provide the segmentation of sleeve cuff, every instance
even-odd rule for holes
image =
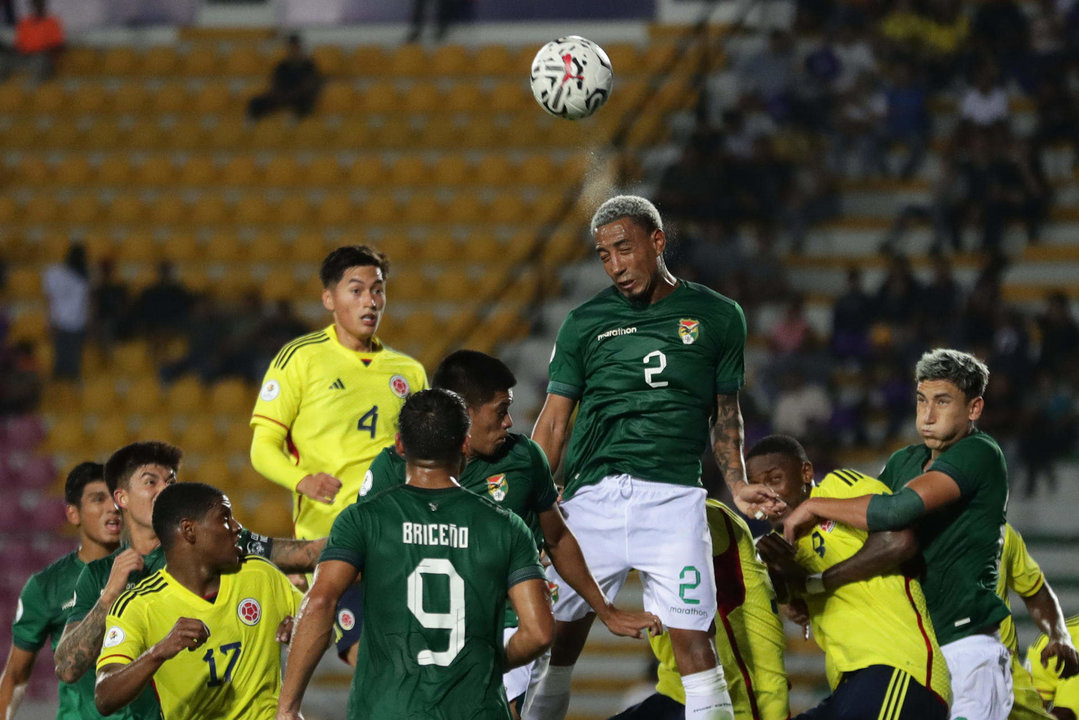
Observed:
[[[525,581],[533,579],[547,579],[542,569],[539,565],[532,565],[513,571],[509,576],[507,586],[508,588]]]
[[[556,394],[574,400],[581,398],[581,389],[573,385],[552,380],[548,383],[547,392],[550,394]]]
[[[12,643],[13,645],[23,651],[35,653],[41,650],[44,645],[44,642],[36,643],[27,641],[17,637],[12,637]]]
[[[968,485],[967,478],[961,470],[948,462],[938,459],[930,466],[929,470],[940,472],[947,475],[953,479],[959,487],[961,492],[961,497],[966,497]]]
[[[357,570],[363,571],[364,567],[363,558],[356,553],[341,547],[325,547],[319,558],[319,562],[330,560],[345,562],[357,568]]]
[[[1039,592],[1045,584],[1045,577],[1043,573],[1038,579],[1034,586],[1026,593],[1022,594],[1022,597],[1027,598],[1031,597]]]

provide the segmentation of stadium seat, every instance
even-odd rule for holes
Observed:
[[[415,83],[408,91],[403,93],[401,98],[402,102],[401,109],[407,112],[420,114],[437,113],[442,107],[444,103],[444,95],[436,84],[432,81],[423,81]]]
[[[99,374],[85,379],[83,383],[80,402],[81,409],[84,413],[91,414],[103,413],[107,414],[114,411],[119,404],[119,394],[116,387],[116,380],[112,374]]]
[[[139,415],[151,415],[161,412],[163,408],[163,403],[160,385],[156,377],[152,374],[143,374],[132,378],[127,391],[124,396],[123,410],[128,413]]]
[[[43,84],[36,88],[33,93],[29,95],[29,109],[35,113],[51,115],[59,112],[67,106],[67,99],[63,86],[59,82],[52,81]]]
[[[85,422],[84,417],[78,413],[66,412],[53,418],[48,427],[45,443],[42,449],[51,452],[56,453],[80,446],[84,440],[85,430],[84,426]]]
[[[398,186],[413,187],[426,184],[430,181],[430,171],[423,155],[409,154],[398,158],[390,167],[388,180],[390,185]]]
[[[139,59],[137,70],[139,74],[147,77],[156,78],[168,76],[176,72],[180,65],[180,59],[173,45],[158,45],[146,50]]]
[[[109,154],[102,160],[97,172],[97,179],[100,184],[110,186],[125,186],[132,182],[134,174],[133,169],[125,156]]]
[[[150,222],[156,227],[170,227],[184,224],[187,220],[188,207],[174,190],[169,190],[159,193],[152,202],[148,210]]]
[[[398,112],[401,106],[397,89],[392,81],[384,80],[378,80],[369,85],[362,94],[362,112],[366,113],[381,114]]]
[[[234,220],[240,228],[260,225],[268,222],[274,213],[274,204],[267,200],[264,192],[260,190],[253,190],[246,193],[238,199],[235,207]]]
[[[326,195],[318,205],[315,213],[318,223],[329,226],[346,224],[353,220],[355,211],[348,193],[340,191],[332,191]]]
[[[397,204],[392,194],[386,191],[376,191],[368,196],[357,208],[360,221],[372,224],[387,224],[396,222],[399,218]]]
[[[465,155],[458,152],[445,152],[440,154],[431,172],[431,180],[433,184],[446,188],[452,188],[469,181],[472,175],[472,169]]]
[[[490,44],[478,48],[473,54],[465,73],[473,75],[500,76],[515,74],[523,75],[529,69],[530,61],[524,66],[518,66],[515,62],[516,56],[503,45],[499,44]]]
[[[405,223],[428,225],[437,223],[444,214],[444,207],[434,196],[424,193],[414,193],[402,211],[402,219]]]
[[[98,217],[100,208],[98,198],[96,193],[81,192],[71,197],[66,207],[64,220],[72,225],[81,226],[92,224]]]
[[[450,223],[467,225],[479,223],[486,220],[488,207],[479,195],[473,192],[458,192],[446,206],[446,216]]]
[[[558,184],[562,181],[573,182],[577,178],[568,178],[560,175],[559,169],[552,160],[549,153],[534,153],[525,157],[515,169],[518,181],[525,185],[538,186],[549,186],[553,184]]]
[[[203,255],[203,250],[195,234],[188,232],[179,232],[169,236],[163,244],[163,251],[166,258],[174,262],[187,262],[201,259]]]
[[[528,223],[532,218],[530,214],[531,204],[518,193],[502,191],[491,203],[488,218],[492,222],[498,224],[511,224]]]
[[[136,435],[141,440],[157,440],[169,442],[174,442],[175,435],[171,413],[160,407],[155,414],[143,415],[138,418]]]
[[[335,128],[329,124],[321,117],[308,117],[299,121],[293,130],[291,141],[295,148],[315,150],[321,150],[328,146],[336,145]]]
[[[293,533],[293,522],[291,508],[291,501],[284,492],[266,496],[256,507],[252,517],[257,518],[258,530],[263,534],[278,537],[291,537]]]
[[[218,181],[218,169],[210,156],[194,156],[189,158],[180,166],[176,180],[177,184],[193,186],[204,186],[213,184]]]
[[[278,154],[270,160],[266,166],[262,175],[262,182],[267,185],[275,187],[283,187],[295,185],[302,182],[304,175],[303,168],[292,154]]]
[[[247,139],[251,146],[258,149],[273,149],[281,147],[289,142],[290,134],[289,120],[283,114],[262,119],[248,132]]]
[[[387,72],[388,57],[385,49],[379,45],[358,45],[353,51],[347,66],[350,71],[358,76],[369,77],[384,76]]]
[[[247,254],[247,248],[234,233],[223,230],[217,230],[209,239],[205,247],[205,258],[211,262],[220,263],[237,263],[243,261]]]
[[[206,453],[215,450],[218,445],[218,438],[211,416],[200,414],[191,416],[179,435],[178,443],[186,452],[195,453]]]
[[[69,149],[76,149],[80,146],[83,135],[78,125],[68,118],[56,118],[51,125],[42,132],[39,141],[42,147]]]
[[[142,264],[154,264],[160,260],[160,249],[151,236],[143,232],[131,232],[122,237],[118,243],[119,255],[126,262],[134,262]]]
[[[204,458],[193,471],[185,473],[185,481],[196,481],[210,484],[228,493],[238,488],[234,488],[233,474],[230,470],[227,462],[221,455],[213,454]]]
[[[113,365],[120,372],[129,377],[149,374],[154,371],[150,358],[148,342],[140,340],[122,343],[113,349]]]
[[[189,207],[190,222],[196,225],[212,227],[223,224],[229,217],[229,208],[224,199],[219,194],[203,193]]]
[[[393,77],[418,77],[432,73],[433,67],[423,46],[417,43],[406,43],[397,46],[392,52],[389,63],[387,74]]]
[[[257,165],[253,156],[249,155],[235,155],[227,161],[221,171],[221,182],[229,186],[247,186],[261,184],[262,171]]]
[[[469,81],[457,81],[447,90],[444,96],[444,109],[451,113],[476,113],[482,109],[487,101],[487,96],[482,86],[477,83]]]
[[[516,181],[515,175],[508,159],[504,153],[493,152],[485,155],[477,164],[471,174],[471,180],[478,184],[486,186],[493,186],[498,189],[502,189],[506,185]]]
[[[284,248],[287,253],[287,259],[293,262],[316,267],[328,253],[331,248],[324,244],[323,233],[316,231],[308,230],[303,232]]]
[[[22,214],[24,221],[31,223],[46,223],[60,217],[62,210],[57,200],[53,195],[44,193],[37,193],[27,201]]]
[[[106,110],[111,111],[112,105],[111,93],[109,89],[95,83],[82,83],[69,94],[66,100],[66,110],[74,115],[83,115],[100,113]]]
[[[256,393],[241,380],[235,379],[227,379],[218,382],[212,386],[210,393],[210,407],[214,413],[233,415],[244,415],[250,412],[253,407]]]
[[[525,109],[533,109],[534,100],[526,84],[517,80],[499,82],[488,95],[488,105],[484,108],[485,112],[513,113]]]
[[[132,225],[141,222],[144,218],[144,206],[140,199],[132,193],[124,192],[115,196],[109,204],[107,212],[110,223],[121,225]]]
[[[0,84],[0,112],[7,113],[15,113],[22,109],[23,105],[28,102],[28,94],[25,90],[24,85],[16,80],[8,80]]]
[[[369,124],[365,116],[357,116],[353,117],[346,117],[337,132],[339,146],[344,150],[354,152],[360,150],[368,150],[375,147],[375,131]]]
[[[179,58],[178,71],[189,77],[210,77],[220,74],[224,61],[211,46],[201,45],[193,48]]]
[[[191,414],[202,410],[205,406],[205,395],[203,386],[196,377],[188,375],[182,377],[176,381],[166,390],[165,397],[167,413],[171,415],[182,415]]]
[[[277,222],[287,226],[301,226],[309,221],[312,209],[305,194],[298,192],[292,192],[285,195],[277,205],[276,210]]]
[[[29,299],[43,296],[41,273],[39,269],[27,266],[17,266],[8,270],[4,291],[6,296],[10,298]]]
[[[147,157],[136,170],[135,179],[139,185],[154,187],[167,185],[175,182],[176,169],[171,157],[164,154],[155,154]]]
[[[319,96],[319,108],[321,112],[332,114],[348,114],[356,111],[360,99],[351,83],[344,80],[339,80],[326,83]]]
[[[20,186],[40,186],[51,182],[53,178],[53,170],[43,157],[35,155],[22,155],[11,172]],[[10,221],[10,217],[2,217],[0,221],[5,223]],[[11,203],[15,201],[7,197]]]
[[[343,52],[340,47],[332,45],[319,45],[311,50],[311,55],[312,59],[322,75],[328,77],[332,77],[344,73],[347,68]]]
[[[133,439],[126,422],[126,416],[111,414],[98,417],[89,438],[90,445],[94,450],[94,454],[102,457],[106,457],[119,448],[125,445]]]
[[[103,50],[100,54],[98,61],[98,67],[102,75],[109,76],[120,76],[132,74],[136,69],[140,59],[132,48],[123,46],[114,46]]]
[[[324,187],[328,188],[337,186],[342,178],[342,171],[340,163],[336,155],[330,154],[316,156],[304,169],[302,182],[310,187]]]
[[[264,56],[254,47],[249,45],[240,45],[232,48],[224,59],[224,73],[229,76],[264,76],[272,69],[275,63],[271,59]]]
[[[260,290],[265,300],[290,300],[300,295],[300,289],[293,268],[289,266],[272,269],[260,285]]]
[[[196,113],[206,116],[222,113],[229,109],[233,102],[229,87],[224,82],[216,81],[208,81],[195,93],[192,102],[192,108]]]

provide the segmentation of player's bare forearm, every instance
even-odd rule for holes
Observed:
[[[299,573],[312,572],[317,564],[319,556],[326,543],[326,537],[315,540],[302,540],[283,538],[274,538],[270,559],[278,568],[287,573]]]
[[[1062,679],[1067,679],[1079,673],[1079,656],[1072,641],[1057,597],[1047,582],[1043,582],[1042,586],[1033,596],[1023,598],[1034,624],[1047,636],[1049,641],[1042,653],[1041,659],[1043,664],[1049,667],[1052,662]]]
[[[867,495],[855,498],[810,498],[794,508],[784,521],[784,537],[792,543],[805,534],[821,520],[831,520],[864,530],[868,530],[866,514],[871,496]]]
[[[505,647],[507,669],[523,666],[538,657],[550,647],[554,637],[554,620],[549,601],[546,581],[539,579],[531,579],[516,584],[509,588],[508,594],[511,604],[518,616],[519,623],[517,632],[510,638]]]
[[[155,673],[166,660],[152,650],[143,653],[131,663],[106,665],[98,672],[94,694],[96,707],[102,715],[109,715],[133,702],[149,683]]]
[[[726,395],[717,395],[717,410],[716,419],[712,429],[712,440],[715,459],[726,483],[731,490],[734,497],[738,497],[737,490],[747,483],[743,454],[744,448],[744,425],[737,393]]]
[[[67,624],[54,654],[56,676],[63,682],[73,683],[93,668],[100,652],[105,630],[105,621],[111,601],[107,603],[101,597],[89,612],[80,622]]]
[[[302,600],[294,625],[286,660],[286,667],[278,704],[278,714],[299,712],[301,702],[305,691],[316,666],[332,639],[332,624],[336,601],[324,594],[312,591]]]
[[[576,405],[576,401],[566,397],[549,393],[534,427],[531,439],[538,444],[546,456],[552,473],[557,473],[562,461],[562,457],[568,435],[570,420],[573,411]]]
[[[25,650],[12,645],[0,682],[0,720],[13,720],[25,694],[32,672],[37,653]]]
[[[919,547],[917,539],[912,529],[870,533],[862,547],[853,556],[830,567],[821,575],[825,590],[831,591],[849,583],[863,581],[879,575],[897,571],[902,564],[917,554]]]

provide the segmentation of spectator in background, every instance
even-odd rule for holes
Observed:
[[[287,37],[287,54],[276,66],[272,74],[270,88],[265,92],[252,97],[248,104],[248,117],[252,120],[256,121],[273,112],[284,109],[291,110],[297,118],[305,117],[313,111],[322,83],[322,78],[313,60],[304,52],[299,35],[293,33]]]
[[[767,46],[757,52],[743,56],[736,67],[741,92],[753,100],[760,107],[764,107],[777,123],[789,116],[792,94],[796,80],[796,55],[792,38],[786,32],[777,29],[770,32]]]
[[[840,360],[852,360],[861,366],[869,357],[869,330],[873,320],[872,300],[862,287],[862,273],[858,267],[852,266],[847,271],[846,290],[837,300],[833,308],[832,324],[831,350],[834,357]]]
[[[1041,76],[1036,88],[1034,98],[1036,106],[1037,124],[1031,139],[1034,149],[1038,154],[1055,144],[1067,144],[1071,147],[1073,164],[1079,163],[1079,107],[1073,94],[1068,90],[1066,78],[1055,72],[1050,72]]]
[[[143,290],[132,308],[132,324],[137,332],[159,339],[171,337],[184,331],[187,327],[193,302],[192,294],[176,279],[172,262],[163,261],[159,264],[157,281]],[[156,347],[157,343],[151,345]]]
[[[906,153],[906,158],[900,170],[900,176],[905,180],[913,176],[919,169],[924,159],[929,140],[931,125],[927,102],[927,91],[923,84],[915,80],[915,69],[911,63],[903,61],[896,63],[891,69],[887,86],[884,92],[886,111],[886,143],[900,147]]]
[[[931,258],[933,268],[931,280],[922,291],[923,306],[921,335],[927,346],[954,346],[958,341],[958,328],[957,323],[963,300],[963,291],[954,277],[950,259],[942,253],[932,253]]]
[[[996,66],[988,62],[982,62],[975,71],[973,82],[963,95],[960,107],[960,118],[969,122],[977,127],[987,127],[1000,122],[1007,122],[1009,115],[1009,106],[1007,94],[1001,82]]]
[[[1030,29],[1026,14],[1015,0],[988,0],[977,3],[971,23],[971,40],[977,53],[988,56],[1004,70],[1005,74],[1016,79],[1025,87],[1029,87],[1029,69]]]
[[[50,323],[54,346],[54,358],[53,377],[61,380],[76,381],[80,380],[83,344],[89,319],[90,295],[89,275],[85,248],[79,244],[72,244],[63,262],[47,267],[43,275],[43,288],[48,302]]]
[[[125,324],[128,314],[128,288],[115,278],[115,262],[111,259],[102,259],[98,266],[98,277],[92,291],[92,300],[95,336],[98,345],[106,358],[111,358],[113,348],[118,339],[127,335]]]
[[[435,40],[442,42],[451,24],[470,20],[473,12],[473,0],[433,0],[434,8]],[[410,30],[405,41],[409,43],[418,42],[422,33],[422,29],[426,7],[433,3],[429,0],[413,0],[410,18]]]
[[[803,438],[819,435],[825,431],[832,412],[832,401],[827,391],[822,385],[815,383],[807,383],[803,374],[798,369],[790,369],[784,375],[781,381],[781,389],[773,413],[773,424],[775,432]]]
[[[55,71],[55,65],[64,48],[65,36],[59,17],[48,13],[46,0],[31,0],[31,12],[18,21],[15,34],[16,65],[26,68],[36,80],[43,81],[52,77]]]
[[[816,342],[815,333],[805,314],[805,302],[803,297],[795,296],[788,301],[784,315],[772,328],[769,334],[769,346],[773,353],[782,356],[793,355],[799,353]]]
[[[1069,296],[1063,291],[1052,291],[1046,299],[1047,305],[1045,310],[1036,320],[1041,337],[1041,348],[1038,360],[1038,367],[1048,372],[1063,375],[1071,375],[1073,379],[1079,378],[1077,371],[1079,367],[1079,324],[1071,313]]]
[[[887,100],[885,94],[877,87],[874,75],[862,74],[854,83],[848,91],[842,94],[835,120],[837,133],[834,149],[833,167],[837,173],[851,177],[883,176],[888,174],[884,153],[882,129],[887,113]],[[852,173],[850,158],[853,153],[857,160]]]
[[[1036,493],[1040,478],[1044,475],[1050,488],[1055,490],[1057,482],[1054,466],[1057,461],[1075,451],[1078,421],[1072,389],[1053,373],[1044,368],[1035,373],[1032,391],[1027,390],[1028,405],[1021,416],[1019,443],[1020,456],[1026,466],[1025,496],[1029,498]]]

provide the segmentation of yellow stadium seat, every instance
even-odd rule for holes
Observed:
[[[492,201],[489,214],[489,220],[497,224],[510,224],[527,223],[530,219],[531,204],[518,194],[502,192]]]
[[[490,116],[473,116],[470,121],[463,129],[458,142],[461,146],[485,149],[492,148],[503,149],[507,146],[517,145],[515,133],[507,133],[505,128],[497,122]]]
[[[142,221],[144,216],[144,206],[138,197],[130,193],[121,193],[112,199],[107,210],[108,219],[111,223],[125,225],[135,224]]]
[[[385,172],[381,158],[376,155],[365,155],[359,157],[353,162],[345,166],[345,184],[349,186],[361,187],[382,185]]]
[[[429,182],[430,174],[427,164],[423,156],[414,154],[400,157],[393,164],[390,170],[388,178],[390,185],[413,187]]]
[[[169,414],[189,414],[197,412],[203,409],[205,405],[204,387],[195,376],[183,376],[171,385],[165,392],[166,409]]]
[[[228,86],[222,82],[210,81],[203,85],[194,95],[191,105],[196,112],[203,115],[212,115],[221,113],[228,109],[232,101],[231,93]]]
[[[155,154],[146,158],[136,172],[136,181],[143,186],[161,186],[170,184],[175,181],[176,171],[172,158],[163,154]]]
[[[86,225],[94,223],[98,217],[100,208],[97,195],[93,193],[79,193],[71,198],[67,205],[65,212],[65,221],[75,225]]]
[[[349,74],[366,77],[385,76],[388,59],[386,51],[381,45],[361,45],[354,48],[346,69]]]
[[[288,494],[282,491],[267,496],[257,506],[252,516],[258,519],[258,528],[261,533],[276,537],[292,537],[294,529],[291,506],[291,501]]]
[[[335,129],[329,125],[320,117],[308,117],[299,121],[293,130],[291,138],[292,143],[295,147],[303,149],[322,150],[328,146],[336,145]]]
[[[227,379],[218,382],[212,386],[210,393],[210,403],[212,411],[219,414],[246,415],[254,405],[255,393],[240,379]]]
[[[60,57],[59,68],[62,75],[76,75],[93,74],[100,71],[100,57],[97,48],[85,46],[69,45]]]
[[[636,73],[639,66],[638,53],[636,46],[630,43],[609,43],[604,48],[611,63],[613,72],[618,76],[628,76],[631,74]]]
[[[386,191],[376,191],[363,200],[357,209],[359,220],[366,223],[377,224],[387,224],[396,222],[398,218],[398,206],[392,194]]]
[[[475,299],[475,284],[471,279],[467,271],[460,269],[442,270],[431,289],[433,297],[441,301],[457,301]]]
[[[413,113],[438,113],[444,105],[444,95],[436,84],[430,81],[422,81],[416,83],[408,90],[401,95],[402,111]]]
[[[319,95],[319,108],[322,112],[334,114],[343,114],[355,112],[357,108],[357,95],[350,82],[339,80],[326,83]]]
[[[12,298],[29,299],[41,297],[43,293],[42,286],[41,271],[32,267],[20,266],[14,266],[8,271],[5,292],[7,296]]]
[[[417,256],[421,257],[424,263],[443,264],[458,262],[465,259],[470,261],[474,259],[466,253],[465,248],[450,237],[441,234],[427,238],[425,242],[415,245],[415,252]]]
[[[196,46],[179,59],[179,71],[189,76],[198,77],[219,76],[222,70],[223,60],[211,47],[203,46]]]
[[[375,131],[369,124],[364,116],[347,117],[338,130],[338,144],[341,148],[354,151],[362,149],[369,149],[374,146]]]
[[[311,53],[312,59],[318,69],[323,76],[331,77],[343,73],[346,68],[344,55],[340,47],[332,45],[321,45],[314,48]]]
[[[147,341],[132,341],[118,345],[113,352],[113,362],[117,370],[129,376],[145,374],[154,372],[150,357]]]
[[[119,256],[123,258],[125,262],[154,263],[159,262],[161,250],[152,237],[145,233],[134,232],[123,237],[119,243]]]
[[[177,193],[169,191],[160,194],[154,199],[149,208],[149,219],[156,227],[168,227],[183,224],[187,222],[188,207]]]
[[[269,58],[263,56],[255,47],[247,45],[232,48],[224,62],[224,71],[226,75],[237,76],[250,76],[254,75],[263,76],[274,66]]]
[[[203,252],[202,248],[195,234],[191,233],[176,233],[167,238],[163,245],[163,250],[166,258],[175,262],[186,262],[201,259]]]
[[[397,89],[392,81],[381,80],[371,83],[362,94],[362,111],[368,113],[389,113],[401,111],[401,105]]]
[[[187,159],[180,167],[177,175],[176,182],[182,185],[203,186],[212,184],[218,180],[218,170],[212,158],[207,156],[195,156]]]
[[[156,78],[171,75],[179,69],[180,59],[173,45],[160,45],[152,47],[145,51],[139,59],[138,70],[142,75]]]
[[[247,407],[244,412],[229,420],[222,438],[224,449],[227,453],[234,455],[249,455],[253,432],[248,422],[251,407]],[[256,393],[249,393],[248,405],[253,407]]]
[[[446,207],[446,217],[452,224],[473,224],[485,221],[487,216],[487,205],[476,193],[466,192],[458,192]]]
[[[505,154],[499,153],[489,153],[479,161],[472,174],[472,180],[478,184],[494,186],[500,188],[516,180],[510,163]]]
[[[483,46],[476,50],[472,58],[469,68],[469,72],[480,75],[495,76],[519,73],[523,73],[525,68],[530,66],[530,59],[528,65],[518,66],[514,62],[515,58],[504,45],[493,44]]]
[[[560,177],[550,155],[546,153],[535,153],[524,158],[515,170],[516,177],[521,184],[543,186],[557,185],[565,178]]]
[[[53,174],[55,181],[60,184],[67,185],[86,185],[90,180],[93,170],[87,157],[81,155],[67,155],[58,163]]]
[[[61,217],[61,208],[57,200],[53,195],[46,193],[38,193],[28,200],[23,210],[23,217],[27,222],[36,223],[45,223],[53,220],[58,217]]]
[[[389,63],[388,73],[392,76],[401,77],[414,77],[427,74],[431,68],[431,64],[422,45],[414,42],[398,45],[392,53]]]
[[[273,204],[268,201],[262,191],[255,190],[247,193],[237,201],[234,217],[235,222],[241,226],[261,225],[267,222],[273,213]]]
[[[534,101],[527,83],[523,79],[501,82],[494,87],[488,95],[488,105],[482,110],[497,112],[511,113],[526,109],[532,109]]]
[[[170,82],[148,92],[149,98],[149,105],[153,113],[166,115],[184,113],[190,109],[192,104],[191,94],[184,85],[178,82]]]
[[[88,114],[99,113],[106,109],[111,110],[112,100],[110,91],[106,87],[93,83],[86,83],[81,85],[68,95],[67,102],[67,109],[73,114]]]
[[[52,169],[42,157],[36,156],[24,156],[20,158],[14,172],[17,182],[22,186],[38,186],[43,185],[51,181],[53,176]]]
[[[114,412],[119,404],[119,393],[117,392],[115,378],[111,375],[95,375],[85,379],[82,388],[80,403],[82,412],[90,414]]]
[[[106,457],[116,450],[131,442],[132,436],[127,426],[126,416],[105,415],[99,418],[94,427],[89,440],[95,455]]]
[[[291,138],[291,129],[289,125],[291,121],[281,114],[260,120],[249,133],[249,142],[253,147],[261,149],[276,149],[287,144]]]
[[[444,207],[434,196],[424,193],[417,193],[412,196],[402,211],[402,221],[411,224],[437,224],[444,215]]]
[[[455,77],[468,72],[473,63],[470,51],[461,44],[446,44],[438,47],[432,54],[429,59],[430,72],[442,77]]]
[[[185,481],[196,481],[210,484],[227,493],[232,492],[235,484],[227,461],[223,456],[216,454],[210,454],[203,459],[194,470],[185,473]]]
[[[62,85],[57,82],[48,82],[39,86],[30,96],[30,105],[33,112],[40,114],[51,114],[56,113],[67,106],[67,98]]]
[[[174,443],[176,439],[171,412],[167,411],[166,407],[160,407],[153,414],[141,415],[137,424],[136,436],[139,441],[161,441]]]
[[[463,144],[461,140],[462,133],[461,129],[448,119],[435,116],[429,116],[422,129],[415,143],[417,147],[426,148],[444,148],[448,150],[459,150]]]
[[[342,171],[338,158],[332,154],[316,156],[306,167],[303,180],[306,185],[316,187],[335,187],[342,178]]]
[[[98,182],[104,185],[121,186],[129,184],[133,177],[133,168],[126,157],[114,155],[107,155],[102,161],[98,169],[97,176]]]
[[[262,172],[257,165],[253,156],[247,155],[235,155],[227,162],[221,172],[221,180],[225,185],[234,186],[246,186],[260,184]]]
[[[209,147],[219,151],[234,152],[246,146],[249,139],[249,133],[244,121],[241,117],[234,117],[226,115],[218,118],[216,123],[206,136]]]
[[[272,269],[259,286],[265,300],[289,300],[297,297],[299,288],[296,280],[295,273],[291,267]]]
[[[37,122],[21,122],[9,127],[2,133],[0,133],[0,144],[8,148],[21,150],[30,147],[39,147],[41,134]]]
[[[66,118],[57,120],[43,132],[39,141],[43,147],[73,149],[80,145],[83,135],[78,125],[74,122]]]
[[[432,183],[441,187],[450,188],[469,182],[472,176],[472,169],[465,155],[461,153],[448,152],[449,153],[441,153],[432,170],[431,177]]]
[[[339,191],[335,191],[328,194],[317,207],[316,214],[318,222],[324,225],[338,225],[347,223],[352,220],[355,214],[349,195]]]
[[[108,76],[128,75],[135,71],[139,63],[140,59],[131,47],[121,46],[113,46],[103,51],[98,64],[101,74]]]
[[[48,335],[48,323],[44,312],[37,310],[26,310],[16,315],[9,329],[9,340],[13,342],[28,341],[35,343],[43,341]]]
[[[205,249],[205,256],[207,260],[220,263],[234,263],[242,261],[247,253],[247,248],[233,233],[220,231],[213,234],[207,243]]]
[[[22,83],[10,80],[0,84],[0,112],[9,113],[13,113],[19,110],[29,99]]]
[[[299,184],[303,178],[303,169],[294,156],[290,154],[281,154],[272,158],[264,170],[262,180],[264,184],[277,187]]]
[[[310,219],[311,213],[311,208],[307,198],[303,193],[293,192],[286,195],[276,206],[277,221],[285,225],[302,225]]]
[[[214,226],[226,222],[229,214],[229,209],[224,199],[216,194],[205,193],[199,196],[190,207],[190,222],[203,226]]]
[[[152,415],[162,411],[162,394],[160,385],[155,375],[149,374],[137,376],[133,378],[124,397],[123,408],[125,412],[140,415]]]
[[[130,146],[145,151],[158,150],[162,146],[167,144],[167,131],[151,118],[145,117],[139,120],[132,128],[127,141]]]
[[[44,450],[55,453],[69,450],[81,446],[85,438],[85,419],[77,413],[71,414],[65,413],[54,418],[50,423],[48,428]]]
[[[212,452],[218,446],[218,438],[212,421],[209,416],[198,415],[190,417],[179,437],[179,444],[186,452],[195,453]]]
[[[486,101],[486,96],[481,85],[475,82],[466,80],[458,80],[444,93],[444,110],[453,113],[475,113],[481,111]]]

